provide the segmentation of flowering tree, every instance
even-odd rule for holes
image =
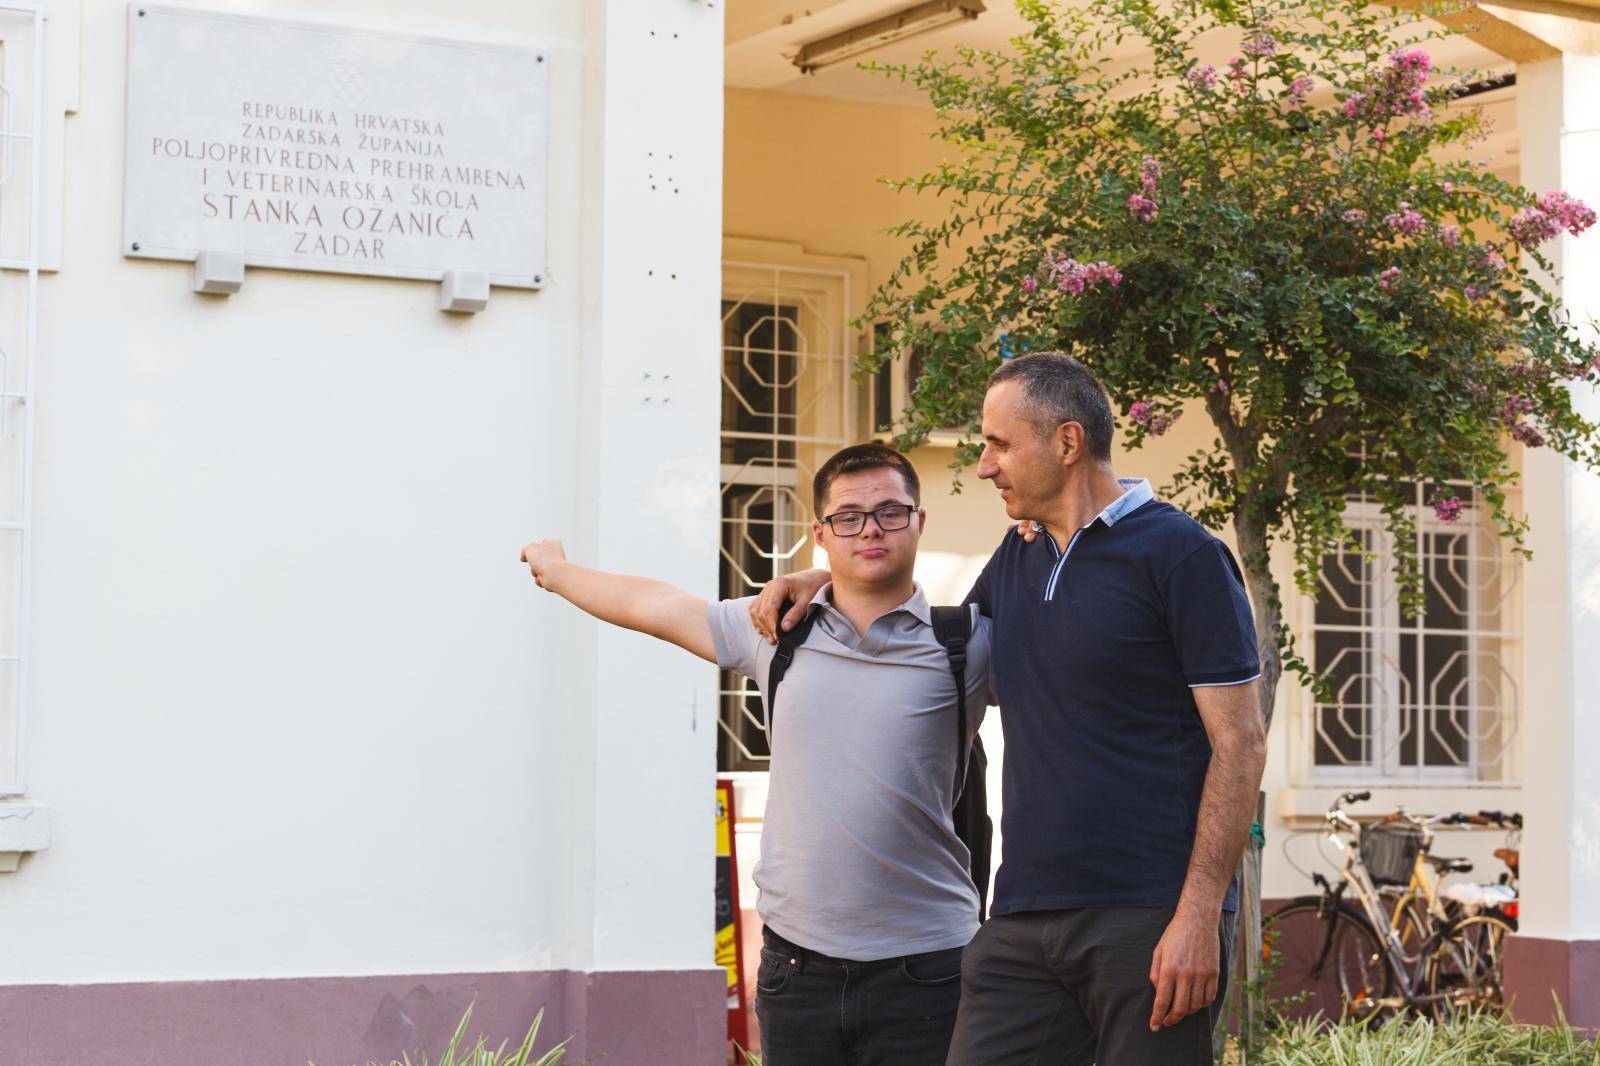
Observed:
[[[953,58],[878,69],[917,85],[932,99],[955,161],[896,185],[947,197],[942,220],[898,226],[914,247],[870,303],[865,318],[890,322],[890,350],[924,349],[924,367],[899,445],[914,446],[934,427],[974,424],[995,359],[1032,350],[1067,350],[1094,368],[1123,414],[1131,446],[1169,430],[1191,402],[1202,405],[1217,442],[1189,456],[1166,491],[1212,529],[1231,522],[1256,611],[1267,721],[1284,666],[1315,682],[1308,664],[1294,653],[1268,557],[1274,540],[1292,544],[1297,586],[1312,594],[1323,556],[1348,541],[1346,497],[1359,491],[1378,501],[1399,547],[1396,575],[1413,612],[1422,594],[1405,482],[1424,482],[1439,518],[1454,521],[1463,503],[1445,483],[1466,480],[1518,552],[1527,523],[1507,508],[1511,441],[1600,466],[1600,435],[1570,404],[1569,382],[1600,381],[1600,363],[1540,280],[1551,270],[1540,246],[1591,226],[1596,213],[1558,190],[1537,195],[1498,178],[1469,154],[1486,132],[1479,111],[1447,107],[1476,76],[1437,69],[1423,45],[1446,32],[1413,13],[1373,9],[1361,0],[1094,0],[1084,9],[1058,10],[1044,0],[1018,0],[1033,29],[1004,54],[959,47]],[[1233,41],[1238,52],[1219,69],[1196,56],[1197,46]],[[1130,68],[1110,58],[1133,44],[1147,57]],[[957,469],[973,461],[979,445],[969,437],[958,454]]]

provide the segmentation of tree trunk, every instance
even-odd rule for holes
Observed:
[[[1240,561],[1252,606],[1261,668],[1260,707],[1265,727],[1269,732],[1272,723],[1276,690],[1282,674],[1282,659],[1278,639],[1278,630],[1282,623],[1282,605],[1277,586],[1270,569],[1270,555],[1266,532],[1259,522],[1242,510],[1234,518],[1234,527],[1240,553]]]
[[[1256,820],[1263,834],[1259,839],[1253,831],[1241,860],[1241,889],[1237,962],[1224,1016],[1236,1019],[1235,1031],[1243,1062],[1255,1049],[1252,1045],[1257,1037],[1261,1008],[1260,962],[1262,949],[1261,894],[1262,854],[1256,840],[1264,840],[1264,794],[1257,797]],[[1278,638],[1283,612],[1277,585],[1271,573],[1269,544],[1264,527],[1244,507],[1235,516],[1234,525],[1247,589],[1252,605],[1261,671],[1260,686],[1260,710],[1266,732],[1271,728],[1277,687],[1282,675],[1282,658]]]

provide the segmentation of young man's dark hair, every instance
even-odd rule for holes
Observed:
[[[813,484],[813,499],[815,512],[820,518],[828,499],[827,495],[833,481],[839,476],[870,469],[889,468],[899,472],[914,505],[920,506],[920,482],[914,467],[904,455],[895,449],[876,443],[867,443],[844,448],[828,459],[816,473]]]
[[[1053,351],[1033,353],[1006,361],[992,375],[987,386],[991,389],[1006,381],[1020,382],[1027,404],[1029,421],[1044,435],[1052,434],[1060,424],[1071,421],[1079,423],[1084,429],[1084,446],[1090,457],[1100,462],[1109,462],[1113,428],[1113,420],[1109,401],[1102,386],[1089,368],[1074,358],[1063,353]]]

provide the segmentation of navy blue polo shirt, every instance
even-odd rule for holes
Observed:
[[[1185,881],[1211,749],[1190,688],[1245,683],[1260,674],[1252,614],[1237,565],[1227,548],[1182,511],[1153,497],[1148,481],[1128,479],[1124,495],[1073,536],[1064,553],[1047,534],[1030,543],[1008,534],[968,595],[993,622],[993,674],[1005,740],[1003,779],[1003,854],[995,885],[993,914],[1082,907],[1176,906]],[[1237,908],[1235,885],[1228,891],[1225,909]]]

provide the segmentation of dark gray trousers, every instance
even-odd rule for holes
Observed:
[[[1219,929],[1221,969],[1218,994],[1210,1009],[1194,1013],[1173,1026],[1152,1032],[1148,1026],[1154,1003],[1154,988],[1149,978],[1153,952],[1173,915],[1172,908],[1091,908],[1011,914],[987,920],[963,955],[961,1001],[947,1066],[1089,1066],[1186,1066],[1213,1063],[1212,1036],[1218,1020],[1232,961],[1236,915],[1224,911]]]

